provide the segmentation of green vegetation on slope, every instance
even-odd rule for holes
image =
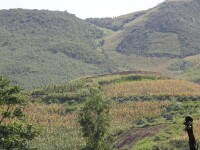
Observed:
[[[187,61],[187,57],[194,56],[198,56],[199,52],[199,19],[199,2],[196,0],[184,1],[171,0],[160,4],[154,8],[144,11],[124,15],[112,18],[89,18],[85,20],[80,19],[71,14],[64,12],[41,10],[25,10],[21,9],[5,10],[0,10],[0,17],[1,21],[0,26],[0,73],[11,78],[16,83],[21,85],[25,88],[33,88],[50,84],[60,83],[66,81],[79,77],[84,76],[132,70],[158,71],[164,74],[179,78],[191,80],[197,82],[200,80],[198,73],[199,64],[191,60]]]
[[[31,10],[15,9],[13,10],[1,10],[0,13],[1,24],[0,29],[2,30],[1,35],[1,45],[2,49],[7,49],[14,52],[23,49],[29,52],[34,50],[43,51],[48,51],[52,53],[58,53],[60,52],[65,54],[71,58],[75,58],[84,62],[94,62],[98,63],[100,62],[96,59],[99,54],[96,50],[99,44],[94,41],[103,36],[103,32],[95,27],[89,25],[80,19],[71,14],[64,12],[55,12],[43,10],[41,11],[35,10]],[[95,59],[92,58],[95,56]],[[87,54],[90,53],[90,55]]]
[[[153,8],[145,11],[139,12],[137,17],[133,17],[134,13],[120,16],[115,18],[110,19],[109,25],[112,24],[113,25],[117,23],[118,27],[117,31],[111,33],[103,38],[103,48],[105,52],[109,57],[109,59],[115,60],[117,55],[120,60],[121,60],[121,64],[124,63],[126,64],[119,67],[123,68],[125,66],[131,69],[158,71],[167,74],[176,78],[186,79],[195,82],[199,82],[200,78],[199,73],[199,60],[197,60],[199,52],[200,47],[199,43],[199,39],[200,35],[198,31],[200,30],[199,25],[200,20],[199,16],[199,1],[195,0],[170,0],[165,2],[164,2]],[[95,19],[88,18],[90,19],[86,20],[96,25],[104,28],[111,29],[110,26],[106,26],[107,22],[102,19],[93,18]],[[160,60],[164,60],[163,61],[159,63],[160,66],[151,64],[149,67],[149,62],[145,62],[146,60],[150,60],[155,63]],[[136,66],[128,67],[131,62]],[[123,55],[119,55],[119,53],[115,53],[115,51],[119,52]],[[143,60],[145,61],[141,62],[139,58]],[[124,60],[123,57],[127,57]],[[168,61],[164,61],[167,59],[168,57]],[[145,64],[141,66],[140,64]]]
[[[165,56],[172,57],[184,57],[197,54],[199,53],[199,39],[200,35],[198,31],[200,30],[199,25],[199,19],[200,21],[199,14],[199,1],[195,0],[191,2],[185,1],[186,2],[181,1],[177,2],[178,1],[169,1],[165,2],[150,10],[144,15],[128,24],[128,28],[129,28],[124,37],[121,43],[117,46],[117,51],[128,54],[135,54],[149,56],[156,56],[161,57]],[[141,20],[137,23],[137,19]]]
[[[31,10],[15,9],[13,10],[1,10],[0,13],[1,22],[0,27],[1,33],[0,40],[0,73],[11,78],[17,84],[29,89],[50,84],[62,83],[64,81],[68,81],[83,76],[130,70],[151,70],[155,71],[159,66],[161,64],[167,60],[163,59],[153,59],[131,56],[129,58],[114,51],[112,52],[102,49],[101,45],[103,41],[102,37],[104,33],[107,35],[113,32],[103,31],[84,21],[66,12],[54,12],[43,10]],[[119,17],[119,22],[124,19]]]
[[[199,83],[200,81],[199,72],[200,74],[200,61],[199,57],[200,55],[197,55],[193,56],[187,57],[183,59],[178,59],[171,64],[168,68],[169,70],[178,71],[181,73],[176,77],[178,78],[191,81]]]
[[[200,30],[199,25],[199,11],[199,1],[195,0],[191,1],[168,1],[164,2],[157,6],[153,8],[148,10],[120,16],[115,18],[89,18],[85,20],[102,28],[110,29],[116,31],[120,31],[123,33],[123,37],[121,37],[121,41],[118,41],[116,51],[127,54],[133,54],[145,56],[168,57],[178,57],[182,58],[188,56],[199,54],[199,48],[200,46],[198,41],[200,36],[198,31]],[[118,34],[115,35],[118,36]]]
[[[103,32],[95,27],[78,18],[73,15],[66,12],[56,12],[44,10],[33,10],[13,9],[11,10],[0,10],[0,21],[1,19],[0,28],[0,73],[10,77],[20,84],[27,88],[37,87],[51,83],[57,83],[88,74],[92,74],[101,72],[96,65],[105,62],[105,57],[99,49],[98,51],[98,44],[97,39],[103,37]]]

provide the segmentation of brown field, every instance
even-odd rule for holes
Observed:
[[[116,97],[122,97],[139,96],[143,96],[147,95],[151,96],[164,95],[185,96],[200,96],[200,85],[195,83],[190,82],[181,80],[158,80],[154,81],[139,81],[135,82],[119,83],[108,85],[106,86],[104,90],[107,96],[111,98]]]
[[[25,111],[29,116],[29,121],[33,124],[37,124],[43,128],[42,134],[34,141],[34,145],[38,145],[39,149],[44,149],[55,148],[55,144],[59,147],[69,147],[75,150],[79,149],[85,145],[85,142],[83,138],[81,133],[81,129],[78,122],[78,111],[70,112],[72,113],[67,113],[66,110],[67,106],[60,104],[52,104],[48,105],[44,104],[29,104]],[[150,101],[148,102],[130,102],[117,104],[113,104],[110,112],[111,120],[110,133],[116,133],[116,132],[131,128],[137,120],[144,118],[152,119],[160,116],[162,112],[162,108],[171,104],[171,102],[167,101]]]

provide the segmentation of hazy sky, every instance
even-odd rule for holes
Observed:
[[[155,6],[160,3],[164,1],[165,0],[0,0],[0,9],[20,8],[33,9],[42,9],[55,10],[66,11],[70,13],[74,14],[78,17],[82,18],[97,17],[114,17],[125,14],[141,10],[144,10]]]

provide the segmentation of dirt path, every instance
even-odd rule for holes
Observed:
[[[116,145],[117,149],[121,149],[126,147],[126,148],[130,147],[134,144],[140,140],[141,140],[146,137],[151,137],[157,134],[160,130],[165,128],[167,126],[165,125],[158,125],[156,126],[149,127],[143,128],[131,128],[130,130],[126,131],[119,135],[117,139],[117,143]]]

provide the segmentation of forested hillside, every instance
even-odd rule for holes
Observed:
[[[200,73],[199,60],[200,46],[199,42],[200,38],[200,4],[199,0],[168,0],[148,10],[147,10],[124,15],[113,18],[90,18],[83,20],[67,12],[40,10],[26,10],[22,9],[0,10],[0,74],[10,77],[16,83],[21,85],[26,88],[32,88],[40,86],[44,86],[53,83],[59,83],[84,76],[131,70],[140,70],[161,72],[163,74],[175,77],[200,82],[199,71]]]
[[[107,28],[115,31],[120,30],[123,32],[123,37],[122,35],[121,40],[118,44],[116,50],[119,52],[127,54],[134,54],[146,56],[169,57],[184,57],[194,55],[200,53],[199,36],[200,38],[200,25],[199,27],[200,19],[200,2],[197,0],[176,1],[172,0],[173,1],[167,1],[153,8],[148,10],[125,15],[119,17],[113,18],[90,18],[85,20],[100,27]]]
[[[11,10],[0,10],[0,73],[10,77],[25,87],[29,87],[39,86],[57,81],[64,81],[90,73],[99,72],[94,64],[100,64],[105,61],[105,57],[98,49],[98,43],[96,40],[102,37],[104,33],[102,31],[78,18],[73,15],[66,12],[55,12],[44,10],[32,10],[15,9]],[[85,70],[81,69],[85,67]]]
[[[109,18],[90,18],[85,20],[100,27],[112,30],[112,33],[104,37],[104,43],[103,47],[108,54],[112,51],[116,51],[125,56],[135,56],[144,60],[142,62],[135,63],[139,69],[145,69],[146,71],[145,65],[141,67],[138,66],[144,63],[148,66],[150,60],[155,63],[160,60],[162,60],[159,67],[152,64],[151,70],[158,71],[163,73],[167,73],[173,76],[190,80],[197,82],[199,82],[199,59],[200,47],[199,43],[200,37],[200,0],[168,0],[160,4],[155,7],[148,10],[124,15],[118,17],[107,19]]]

